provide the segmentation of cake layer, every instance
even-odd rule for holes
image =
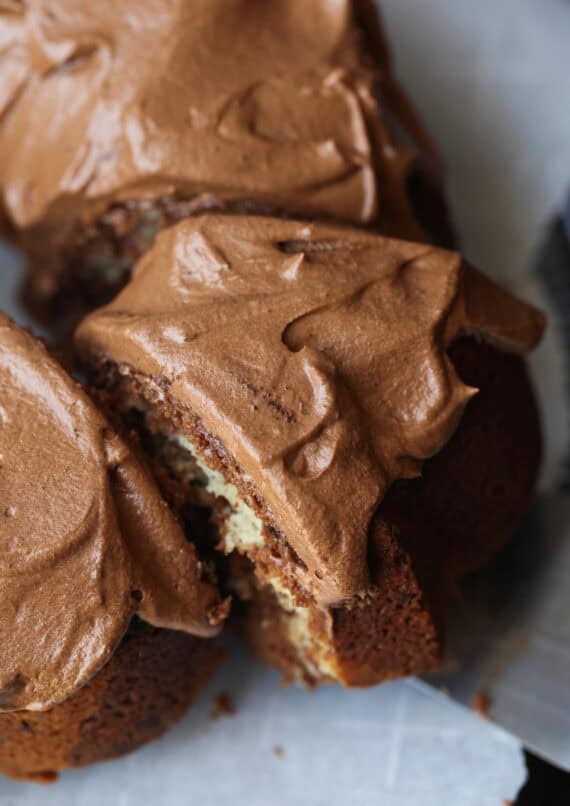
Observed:
[[[179,408],[180,421],[218,447],[231,481],[248,494],[305,565],[302,585],[323,604],[334,604],[363,592],[368,584],[367,535],[373,513],[394,480],[420,476],[422,462],[439,451],[452,436],[467,402],[477,392],[460,381],[447,355],[447,348],[462,334],[470,334],[519,353],[535,345],[544,326],[541,314],[508,295],[452,253],[356,231],[264,218],[210,216],[187,220],[161,234],[154,247],[141,262],[131,283],[111,305],[90,315],[78,329],[76,344],[87,360],[115,362],[125,374],[144,378],[155,397]],[[351,495],[346,497],[346,479],[350,479]]]
[[[288,677],[317,682],[337,681],[346,686],[369,686],[397,676],[423,674],[439,667],[445,647],[445,625],[448,608],[456,605],[462,576],[489,561],[511,537],[521,517],[530,505],[540,459],[541,440],[535,401],[522,360],[469,340],[461,340],[451,350],[452,360],[464,381],[479,388],[479,394],[470,402],[453,437],[440,453],[425,463],[421,478],[394,484],[380,505],[370,530],[368,558],[371,582],[368,598],[360,606],[329,608],[327,624],[312,603],[307,605],[303,620],[308,626],[299,637],[298,614],[282,606],[269,583],[250,571],[247,577],[250,583],[234,609],[234,617],[258,656],[282,669]],[[232,573],[243,591],[243,570]]]
[[[221,656],[219,649],[213,641],[195,638],[182,632],[154,628],[135,620],[107,665],[89,682],[65,701],[43,712],[15,711],[0,714],[0,773],[13,778],[48,783],[56,779],[59,772],[68,768],[79,767],[121,756],[157,738],[186,712],[211,676]]]
[[[455,593],[459,578],[488,560],[509,539],[530,501],[540,457],[540,433],[534,396],[522,360],[464,337],[451,347],[450,357],[461,379],[480,390],[466,409],[453,437],[441,452],[425,463],[421,478],[394,483],[375,514],[368,535],[368,563],[371,581],[365,595],[346,605],[320,608],[300,585],[299,560],[280,537],[228,479],[229,473],[216,443],[209,444],[187,423],[186,437],[178,410],[156,396],[154,386],[108,362],[100,364],[100,381],[112,407],[138,430],[156,477],[164,493],[181,514],[205,552],[214,545],[220,552],[219,573],[234,598],[234,619],[259,656],[282,669],[288,677],[309,683],[338,681],[348,686],[371,685],[393,677],[423,673],[437,667],[441,659],[446,605]],[[350,482],[347,478],[345,495],[350,495]]]
[[[509,537],[531,494],[540,452],[540,435],[533,395],[519,354],[539,340],[544,320],[538,312],[508,295],[452,253],[352,230],[265,218],[207,216],[184,222],[161,234],[125,289],[110,306],[91,315],[77,331],[76,345],[114,408],[138,428],[157,477],[190,524],[210,520],[202,539],[228,557],[219,564],[227,585],[242,600],[241,623],[258,653],[306,680],[337,680],[353,686],[434,668],[441,654],[441,613],[459,576],[488,558]]]
[[[207,566],[203,564],[150,476],[129,446],[115,433],[87,395],[33,337],[0,314],[0,513],[3,520],[0,541],[0,711],[45,709],[70,697],[109,661],[135,613],[154,626],[180,630],[200,637],[217,633],[226,610]]]

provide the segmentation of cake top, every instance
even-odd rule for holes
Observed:
[[[420,163],[425,176],[438,177],[437,159],[428,140],[390,77],[385,52],[372,19],[368,19],[366,36],[360,21],[370,0],[140,0],[136,3],[71,0],[0,0],[0,194],[12,219],[20,228],[74,217],[85,208],[94,215],[114,201],[177,194],[183,197],[203,194],[222,199],[252,199],[300,215],[322,215],[361,224],[378,220],[392,234],[420,240],[426,236],[410,204],[407,182]]]
[[[221,601],[214,586],[204,578],[195,551],[150,479],[124,442],[115,434],[87,396],[34,338],[0,313],[0,710],[45,708],[68,697],[95,674],[110,658],[135,613],[151,624],[204,636],[216,633]]]
[[[511,297],[455,254],[431,247],[383,238],[361,231],[266,218],[206,216],[185,221],[159,235],[155,247],[137,264],[132,281],[112,304],[90,315],[77,330],[77,345],[87,360],[111,359],[124,371],[159,381],[158,392],[199,417],[203,428],[226,448],[261,497],[271,518],[306,565],[311,589],[321,604],[333,604],[367,589],[367,535],[374,511],[392,481],[420,475],[423,460],[437,453],[452,435],[467,401],[477,392],[461,383],[446,353],[448,345],[466,333],[518,354],[535,346],[541,335],[544,319],[538,311]]]

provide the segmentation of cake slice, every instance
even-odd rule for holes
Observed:
[[[387,239],[362,231],[276,219],[214,216],[186,220],[161,234],[115,302],[87,317],[76,332],[76,347],[111,406],[137,428],[165,492],[206,545],[218,548],[220,573],[241,604],[237,609],[241,625],[257,652],[292,676],[309,682],[338,681],[348,685],[367,685],[437,667],[442,651],[442,616],[459,577],[486,560],[509,538],[532,493],[540,452],[540,435],[534,399],[520,355],[537,344],[544,326],[541,313],[508,295],[455,254],[429,246]]]
[[[133,263],[151,244],[159,229],[206,210],[303,215],[363,225],[409,239],[448,242],[452,238],[443,201],[440,161],[430,139],[395,82],[372,2],[368,0],[192,0],[162,0],[159,14],[153,0],[139,0],[136,15],[129,4],[39,0],[33,3],[0,3],[0,196],[32,264],[27,296],[34,309],[50,317],[78,317],[81,310],[109,300],[128,277]]]
[[[117,756],[161,734],[168,725],[183,714],[214,669],[220,651],[210,639],[219,629],[228,609],[216,586],[212,569],[201,561],[149,474],[123,439],[117,435],[83,390],[30,334],[0,313],[0,633],[0,771],[14,777],[49,781],[58,770]]]

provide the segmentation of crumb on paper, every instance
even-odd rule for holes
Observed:
[[[483,718],[489,720],[491,719],[490,712],[492,701],[490,696],[487,691],[481,689],[475,693],[471,705],[473,711]]]
[[[286,755],[285,754],[284,748],[280,745],[275,745],[273,748],[273,752],[276,757],[278,758],[282,758]]]
[[[55,783],[59,779],[59,775],[57,771],[44,770],[32,773],[27,775],[27,779],[34,782],[36,784],[42,784],[47,785]]]
[[[236,708],[233,698],[228,692],[221,692],[213,698],[210,710],[210,717],[213,719],[217,719],[221,717],[235,715],[237,709]]]

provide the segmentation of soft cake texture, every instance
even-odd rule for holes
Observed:
[[[247,600],[260,596],[258,611],[272,614],[265,620],[287,633],[289,644],[312,644],[305,670],[316,664],[318,676],[344,679],[330,661],[335,618],[382,607],[379,567],[373,558],[378,509],[395,483],[421,477],[423,463],[448,444],[477,388],[461,380],[447,351],[466,337],[487,341],[494,348],[476,348],[491,368],[504,363],[496,349],[516,354],[532,348],[542,335],[542,314],[509,296],[455,254],[422,245],[394,241],[358,231],[264,218],[208,216],[184,222],[160,235],[155,246],[138,265],[131,283],[110,306],[91,315],[78,329],[76,343],[87,364],[99,369],[99,380],[124,412],[142,411],[143,430],[178,445],[178,466],[167,460],[171,474],[213,508],[223,550],[246,555],[255,572],[230,570],[231,585]],[[509,359],[504,374],[513,378],[496,390],[500,407],[518,385],[524,421],[529,425],[530,460],[516,493],[518,515],[529,493],[538,460],[538,431],[534,404],[519,359]],[[434,663],[436,637],[413,567],[405,566],[401,583],[410,592],[426,640],[418,665]],[[393,564],[405,548],[392,538],[383,551]],[[410,620],[400,625],[402,644],[413,631]],[[503,526],[499,535],[488,535],[492,547],[509,535]],[[417,670],[418,662],[399,658],[400,668]],[[347,681],[374,677],[354,671]],[[261,520],[264,530],[251,529]]]

